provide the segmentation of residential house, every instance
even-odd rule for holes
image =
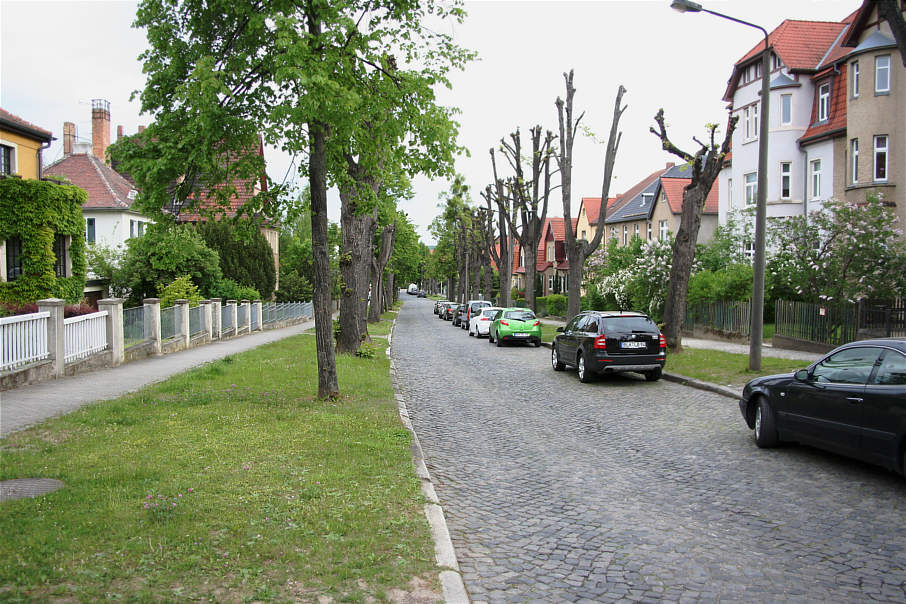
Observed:
[[[576,235],[578,239],[583,239],[590,242],[594,237],[596,232],[598,219],[600,214],[601,198],[597,197],[583,197],[580,202],[579,211],[577,217]],[[609,213],[614,205],[621,199],[618,195],[617,197],[609,198],[607,204],[607,212]]]
[[[542,280],[542,291],[541,295],[545,296],[555,293],[566,294],[569,268],[569,261],[566,254],[566,220],[561,217],[546,218],[542,231],[543,235],[539,243],[536,258],[536,268]],[[578,225],[578,217],[571,220],[574,232]]]
[[[684,188],[691,183],[691,165],[685,164],[672,167],[663,173],[659,179],[655,194],[655,200],[649,222],[652,226],[653,233],[649,234],[648,240],[655,238],[662,241],[666,241],[670,234],[675,234],[679,228],[681,220]],[[718,210],[719,184],[716,179],[706,198],[702,213],[697,243],[706,243],[712,239],[718,223]]]
[[[653,218],[652,214],[657,196],[661,176],[676,168],[674,162],[668,162],[665,167],[648,175],[624,193],[618,196],[613,204],[608,209],[608,215],[604,222],[606,230],[603,245],[609,245],[610,240],[616,240],[619,246],[628,245],[632,237],[637,236],[644,240],[649,240],[658,235],[652,223]],[[669,219],[666,214],[660,219]]]
[[[850,20],[851,24],[843,36],[841,46],[843,50],[832,64],[835,69],[848,74],[849,81],[841,95],[845,101],[847,118],[842,167],[843,197],[852,202],[864,201],[866,194],[877,190],[892,205],[902,225],[906,225],[906,69],[888,23],[879,19],[876,2],[865,0]],[[901,13],[906,19],[906,3],[901,2]]]
[[[767,218],[804,215],[830,198],[843,196],[838,167],[844,159],[844,141],[846,134],[846,108],[843,93],[846,87],[846,71],[835,69],[833,59],[855,15],[840,22],[786,20],[770,33],[770,97],[767,193]],[[739,120],[732,138],[733,158],[719,176],[719,222],[725,224],[730,213],[737,213],[756,204],[757,196],[762,43],[760,42],[735,63],[724,97]]]
[[[92,102],[92,142],[79,141],[74,124],[70,122],[63,123],[63,158],[48,166],[45,173],[49,175],[64,177],[88,193],[88,200],[81,206],[85,225],[84,237],[87,243],[122,248],[130,238],[142,236],[146,227],[152,220],[138,212],[133,206],[137,191],[129,180],[117,172],[105,162],[106,150],[110,141],[110,119],[109,102],[95,98]],[[90,274],[85,286],[85,297],[91,303],[105,296],[106,284]],[[122,136],[121,126],[118,134]]]
[[[42,177],[42,150],[48,148],[53,138],[52,133],[0,108],[0,175],[11,175],[15,174],[27,179],[38,179]]]

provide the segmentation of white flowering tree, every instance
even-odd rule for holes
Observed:
[[[869,195],[865,202],[856,203],[834,200],[825,201],[824,209],[810,213],[807,220],[801,216],[786,218],[773,223],[768,232],[774,251],[767,263],[774,299],[786,296],[813,302],[857,302],[864,299],[887,300],[906,295],[906,245],[898,219],[879,195]]]
[[[592,254],[586,264],[590,284],[597,288],[599,294],[603,296],[608,307],[646,312],[650,316],[658,321],[662,320],[673,253],[671,243],[658,240],[643,241],[635,237],[630,246],[619,248],[612,244],[608,250],[601,249]]]

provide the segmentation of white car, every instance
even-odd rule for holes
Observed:
[[[470,319],[469,326],[469,335],[478,337],[478,338],[488,336],[490,326],[495,316],[502,308],[498,307],[486,307],[481,309],[481,312]]]

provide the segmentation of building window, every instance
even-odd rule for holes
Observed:
[[[85,218],[85,241],[89,243],[94,243],[96,239],[95,222],[95,218]]]
[[[752,105],[752,121],[753,125],[752,130],[752,137],[757,138],[759,134],[759,117],[758,115],[759,109],[758,105]]]
[[[0,174],[8,175],[16,172],[16,167],[14,159],[15,151],[13,147],[5,145],[0,145]]]
[[[132,220],[130,220],[130,238],[135,237],[136,221]]]
[[[851,63],[851,71],[850,75],[852,82],[852,98],[858,98],[859,96],[860,77],[859,66],[859,62],[856,60]]]
[[[887,181],[888,177],[887,172],[888,150],[888,135],[878,135],[874,137],[874,181]]]
[[[745,201],[747,206],[755,205],[757,200],[757,172],[753,172],[744,175],[745,181]]]
[[[779,69],[779,68],[783,67],[783,63],[779,56],[778,56],[774,53],[772,53],[773,65],[773,70]]]
[[[752,137],[751,130],[751,107],[746,107],[744,111],[745,136],[746,139],[750,139]]]
[[[851,180],[852,184],[858,183],[859,174],[858,173],[859,143],[857,139],[851,139],[850,144]]]
[[[610,229],[610,238],[612,239],[616,237],[616,231],[615,227],[612,226]]]
[[[780,162],[780,171],[781,179],[780,188],[781,190],[780,195],[781,199],[790,199],[791,195],[791,162]]]
[[[586,234],[586,230],[582,230],[581,233],[581,239],[583,240],[587,240]]]
[[[549,263],[550,262],[554,260],[554,246],[553,242],[548,242],[547,244],[546,255],[546,259]]]
[[[549,275],[551,276],[548,276],[548,289],[549,291],[553,290],[554,279],[553,275]]]
[[[623,244],[624,246],[628,244],[628,226],[624,224],[623,229]]]
[[[6,281],[13,281],[22,275],[22,242],[20,238],[16,237],[12,237],[6,240]]]
[[[791,111],[792,95],[790,94],[781,95],[781,125],[790,125],[792,121]]]
[[[732,206],[733,198],[732,191],[733,179],[728,177],[727,184],[727,192],[728,206]]]
[[[660,220],[659,223],[659,239],[662,241],[666,241],[668,238],[668,220]]]
[[[652,226],[651,221],[647,221],[647,240],[651,241],[652,237]]]
[[[820,159],[817,159],[810,162],[811,186],[811,199],[819,199],[821,192],[821,172],[822,168]]]
[[[144,227],[145,223],[141,221],[138,221],[137,229],[137,233],[140,238],[144,235]]]
[[[640,228],[638,223],[637,222],[634,226],[634,237],[638,238],[640,234]]]
[[[761,62],[759,61],[754,64],[754,78],[752,79],[757,79],[761,77]]]
[[[826,83],[819,86],[818,99],[818,122],[827,121],[829,114],[830,92],[830,83]]]
[[[55,262],[54,267],[56,276],[61,277],[66,277],[66,247],[66,236],[61,234],[56,234],[55,236],[53,249],[55,257]]]
[[[890,93],[890,55],[883,55],[875,57],[875,93],[882,94]]]
[[[743,249],[745,257],[751,261],[754,259],[754,255],[755,249],[754,242],[748,240],[744,241],[744,247]]]

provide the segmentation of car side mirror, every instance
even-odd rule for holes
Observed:
[[[809,381],[810,377],[808,370],[803,369],[795,372],[794,377],[797,381],[805,382]]]
[[[564,327],[557,327],[556,330],[556,332],[560,333],[564,332]]]

